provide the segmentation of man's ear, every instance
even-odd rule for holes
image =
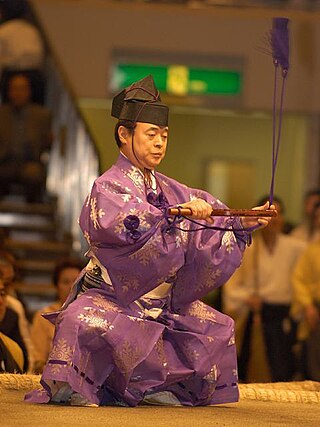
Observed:
[[[126,145],[128,141],[128,131],[126,127],[125,126],[121,126],[118,128],[118,132],[119,138],[122,144]]]

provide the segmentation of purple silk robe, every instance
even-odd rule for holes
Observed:
[[[107,270],[113,285],[104,282],[100,289],[95,288],[79,293],[82,277],[79,278],[61,312],[51,315],[57,327],[51,352],[41,380],[43,389],[30,392],[25,400],[41,403],[50,401],[55,392],[54,387],[55,381],[66,383],[91,402],[101,405],[110,404],[138,405],[146,397],[161,392],[171,392],[181,404],[194,406],[238,401],[237,370],[233,320],[198,300],[204,295],[225,283],[241,262],[243,252],[250,235],[242,229],[239,219],[218,217],[213,225],[228,228],[227,232],[206,229],[191,231],[200,227],[184,219],[169,220],[165,213],[168,206],[174,206],[200,197],[216,208],[225,207],[222,203],[204,191],[191,189],[157,172],[157,194],[146,189],[142,173],[121,154],[116,164],[96,180],[81,213],[80,225],[90,247],[90,252]],[[153,299],[142,297],[164,282],[171,283],[170,293],[163,298]]]

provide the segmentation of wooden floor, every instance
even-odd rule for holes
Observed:
[[[193,408],[183,407],[159,407],[147,406],[134,408],[104,407],[94,408],[28,404],[23,402],[24,390],[3,390],[0,396],[0,426],[5,427],[28,426],[37,427],[69,426],[116,427],[140,427],[144,426],[157,427],[207,427],[211,426],[254,427],[298,426],[302,427],[309,426],[320,427],[320,405],[308,404],[299,404],[257,401],[244,399],[235,404]]]

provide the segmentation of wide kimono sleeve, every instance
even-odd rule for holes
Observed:
[[[246,246],[251,240],[251,235],[242,228],[240,218],[216,217],[214,226],[222,230],[215,230],[207,228],[197,231],[191,232],[200,226],[193,224],[190,228],[185,264],[178,272],[174,284],[172,295],[172,305],[175,311],[180,311],[186,305],[197,299],[201,298],[214,289],[219,287],[225,283],[239,266],[241,262],[243,253]],[[202,198],[212,205],[213,208],[225,208],[225,205],[204,191],[195,190],[194,197]],[[207,224],[203,221],[203,225]]]
[[[140,297],[171,277],[181,268],[185,260],[185,251],[175,233],[170,232],[165,214],[159,209],[147,202],[145,196],[112,180],[97,180],[82,210],[80,218],[80,225],[93,253],[101,263],[107,269],[118,300],[125,306]]]

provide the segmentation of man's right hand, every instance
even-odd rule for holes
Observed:
[[[208,223],[213,224],[215,220],[211,216],[212,210],[212,206],[204,200],[199,198],[200,199],[195,199],[189,202],[184,203],[179,205],[179,206],[183,208],[187,208],[191,209],[192,213],[192,215],[188,215],[190,218],[206,220]]]

